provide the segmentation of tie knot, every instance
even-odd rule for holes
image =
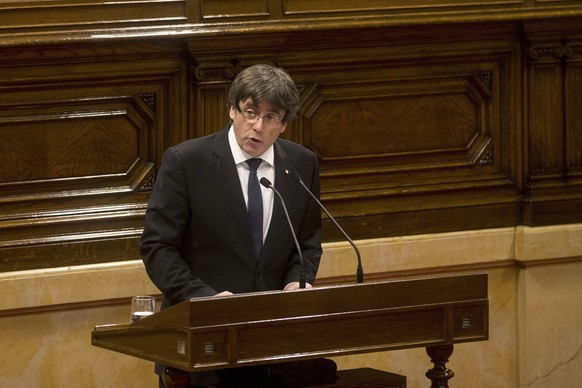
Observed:
[[[260,165],[262,161],[262,159],[258,158],[254,158],[246,160],[247,165],[248,165],[250,170],[253,171],[257,171],[257,170]]]

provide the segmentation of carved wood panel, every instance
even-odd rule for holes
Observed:
[[[95,0],[77,0],[57,1],[35,0],[22,1],[0,0],[0,31],[10,32],[15,31],[55,30],[59,31],[83,28],[109,27],[114,26],[119,27],[134,26],[146,23],[151,24],[174,24],[186,21],[187,7],[187,0],[142,1],[136,2],[115,0],[111,1]]]
[[[0,265],[3,271],[10,270],[133,259],[138,256],[137,243],[143,224],[143,214],[156,171],[155,165],[169,144],[186,138],[184,111],[177,103],[187,85],[184,65],[174,60],[150,60],[146,69],[138,62],[102,62],[93,57],[93,64],[72,63],[47,66],[4,68],[0,90]]]
[[[35,1],[23,3],[0,0],[0,68],[0,271],[136,259],[145,208],[162,152],[170,145],[222,129],[228,120],[225,104],[230,81],[240,69],[260,61],[282,66],[289,71],[301,89],[301,111],[284,135],[316,151],[321,163],[322,200],[354,239],[518,225],[538,225],[582,221],[582,108],[582,34],[579,28],[582,5],[567,1],[517,2],[453,1],[445,5],[430,1],[322,2],[265,0],[252,1],[228,0],[151,1],[140,3],[87,1],[83,2]],[[329,220],[324,217],[324,241],[343,239]]]
[[[555,223],[557,213],[561,214],[560,219],[564,222],[576,222],[582,213],[582,200],[579,196],[582,190],[582,118],[580,98],[582,89],[582,34],[575,20],[567,20],[559,24],[553,21],[542,23],[530,23],[525,26],[525,33],[527,40],[527,84],[526,127],[528,143],[528,164],[525,196],[527,200],[524,209],[524,220],[527,225],[543,225]]]
[[[302,103],[298,118],[283,135],[310,148],[320,157],[322,201],[357,239],[404,233],[454,229],[459,223],[468,228],[492,224],[492,217],[481,218],[484,208],[493,213],[497,225],[515,225],[520,217],[518,202],[520,153],[515,147],[520,128],[508,125],[517,121],[518,88],[519,38],[517,31],[510,27],[496,26],[495,32],[500,37],[483,43],[480,30],[466,26],[466,35],[454,43],[444,43],[452,32],[445,27],[420,32],[413,29],[337,30],[315,34],[292,33],[254,42],[252,48],[237,42],[237,50],[230,57],[222,50],[217,57],[215,49],[222,46],[219,38],[192,40],[189,46],[196,64],[217,70],[234,67],[236,71],[253,63],[264,62],[277,64],[289,71],[300,87]],[[221,91],[224,85],[214,79],[206,81],[199,77],[198,89]],[[331,240],[342,238],[326,217],[324,239]],[[229,72],[222,77],[223,81],[234,75]],[[198,114],[213,114],[206,109]]]

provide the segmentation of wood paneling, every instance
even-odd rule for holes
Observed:
[[[186,22],[187,4],[186,0],[172,0],[156,1],[140,0],[136,1],[116,0],[109,1],[97,0],[69,0],[65,1],[45,0],[34,0],[22,1],[0,0],[0,31],[8,32],[17,31],[30,31],[39,30],[43,32],[50,30],[60,31],[87,28],[91,29],[132,26],[182,23]]]
[[[168,145],[186,137],[185,117],[178,104],[187,98],[187,72],[181,60],[147,58],[152,52],[144,52],[149,65],[144,68],[142,59],[126,59],[121,47],[110,47],[104,52],[120,54],[120,60],[104,59],[102,48],[89,56],[70,48],[72,56],[46,64],[40,59],[32,66],[18,66],[18,62],[3,62],[0,90],[0,255],[2,270],[17,270],[56,265],[67,265],[132,259],[137,256],[137,240],[143,226],[143,214],[156,169],[154,163]],[[133,50],[124,53],[130,57],[136,54]]]
[[[0,1],[0,64],[0,271],[7,271],[133,259],[139,258],[137,243],[143,226],[144,211],[163,151],[170,145],[222,129],[229,120],[225,104],[229,84],[239,70],[257,62],[270,63],[286,68],[300,86],[302,103],[299,115],[283,135],[312,149],[320,157],[322,200],[354,239],[510,226],[582,222],[582,109],[582,34],[579,29],[582,6],[565,1],[539,2],[506,1],[486,2],[451,1],[445,5],[432,1],[321,2],[261,0],[98,2],[31,1],[27,3]],[[342,236],[325,216],[324,241],[342,240]],[[32,9],[25,18],[25,4]]]
[[[527,40],[526,87],[525,93],[526,101],[524,108],[526,115],[527,162],[524,215],[525,223],[531,225],[542,225],[553,224],[559,219],[572,222],[580,218],[582,211],[582,165],[580,156],[582,152],[582,118],[581,114],[582,58],[582,33],[577,22],[561,23],[554,21],[543,22],[534,22],[526,24],[524,31]]]
[[[397,0],[376,0],[364,2],[357,0],[346,0],[339,3],[333,0],[322,0],[314,4],[309,0],[285,0],[285,9],[288,14],[300,13],[304,14],[325,13],[337,14],[340,13],[353,13],[354,11],[365,12],[378,12],[390,10],[394,11],[401,10],[430,9],[433,13],[443,9],[455,9],[461,7],[474,7],[478,4],[481,7],[489,7],[508,8],[523,7],[525,1],[521,0],[493,0],[477,2],[472,0],[450,0],[445,3],[440,0],[411,0],[407,1]]]
[[[225,74],[224,81],[198,79],[200,86],[220,92],[231,74],[222,70],[233,64],[238,69],[254,62],[276,63],[289,71],[301,87],[302,104],[298,120],[292,123],[284,136],[311,148],[320,158],[323,201],[354,238],[367,238],[401,234],[454,230],[460,225],[467,228],[515,225],[520,223],[519,193],[522,182],[519,172],[521,155],[516,149],[519,136],[520,32],[513,24],[465,25],[455,26],[464,33],[462,37],[450,42],[453,31],[448,27],[362,29],[321,31],[315,36],[311,33],[295,32],[273,36],[246,47],[243,36],[234,39],[238,48],[230,56],[222,51],[227,38],[192,39],[188,46],[195,62],[206,69],[215,66],[214,74]],[[342,238],[328,219],[324,219],[325,239],[333,240]],[[483,29],[490,31],[487,41],[482,38]]]

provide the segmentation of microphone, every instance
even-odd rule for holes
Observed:
[[[353,247],[357,255],[358,264],[357,269],[357,283],[363,283],[364,279],[360,253],[358,249],[355,244],[334,218],[323,205],[320,201],[303,182],[300,175],[297,171],[293,171],[285,170],[285,173],[290,176],[303,187],[316,202],[345,237]]]
[[[285,203],[279,191],[275,189],[271,182],[267,178],[263,177],[260,179],[260,183],[265,187],[271,189],[276,193],[280,200],[284,210],[294,241],[299,255],[300,261],[300,280],[299,278],[300,288],[304,289],[306,286],[305,269],[303,259],[302,252],[292,225],[289,214],[286,207]]]

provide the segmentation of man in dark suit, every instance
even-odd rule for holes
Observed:
[[[295,115],[299,104],[298,92],[290,76],[280,69],[267,65],[256,65],[242,71],[233,81],[229,95],[229,112],[231,123],[226,129],[212,135],[187,141],[170,148],[165,153],[147,209],[145,227],[141,241],[141,253],[148,275],[164,295],[162,309],[193,297],[214,296],[269,290],[294,290],[299,288],[300,260],[281,202],[272,190],[261,186],[262,215],[258,232],[251,225],[247,209],[251,196],[246,190],[252,174],[249,159],[260,159],[256,172],[258,178],[266,177],[283,196],[302,252],[307,288],[311,287],[315,279],[321,254],[321,216],[319,207],[308,195],[285,171],[297,171],[313,193],[319,196],[319,169],[317,156],[300,145],[278,138]],[[257,251],[252,240],[256,237],[260,243]]]

